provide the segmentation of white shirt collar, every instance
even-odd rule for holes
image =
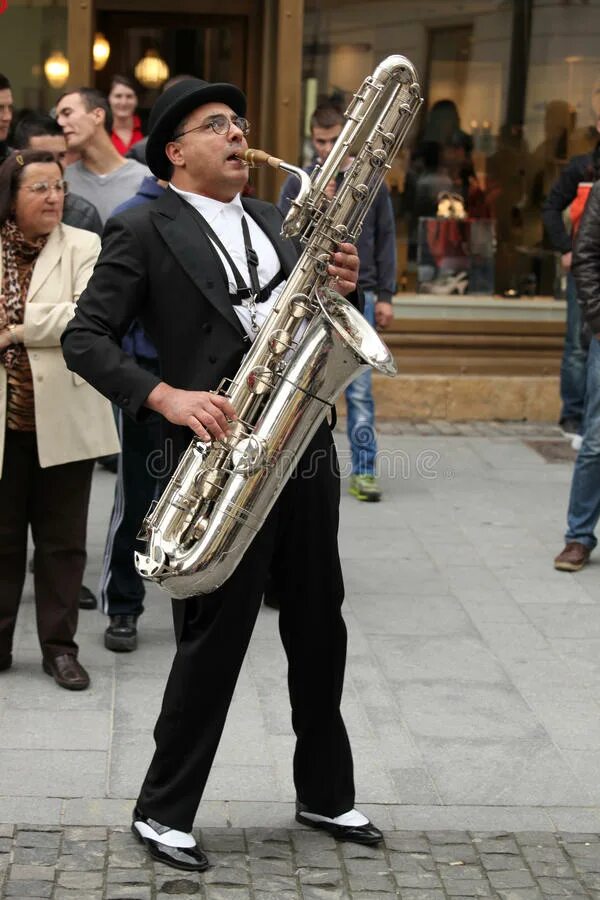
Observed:
[[[170,183],[169,187],[195,208],[205,219],[211,225],[219,215],[232,212],[240,218],[244,215],[244,211],[239,193],[231,201],[226,203],[196,193],[180,190]]]

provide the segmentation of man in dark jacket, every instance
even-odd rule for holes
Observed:
[[[571,438],[575,449],[580,448],[584,411],[586,375],[587,347],[582,340],[582,318],[576,294],[575,281],[571,271],[573,243],[587,194],[591,185],[600,175],[600,142],[593,153],[581,155],[572,158],[551,189],[542,207],[542,215],[545,228],[554,249],[560,252],[562,265],[567,272],[567,317],[565,341],[561,367],[560,388],[562,405],[560,416],[560,424],[565,435]],[[563,214],[568,207],[572,209],[570,234],[566,229]]]
[[[160,420],[156,414],[139,423],[118,410],[118,425],[121,445],[114,500],[105,547],[100,586],[101,606],[110,619],[104,637],[105,648],[115,652],[129,652],[137,649],[137,620],[143,612],[145,589],[143,580],[135,568],[134,552],[143,548],[136,541],[143,520],[157,494],[159,484],[158,473],[153,470],[151,461],[160,447]],[[158,355],[155,347],[137,320],[132,325],[122,341],[122,348],[144,370],[159,375]],[[167,183],[147,175],[135,195],[115,209],[113,216],[155,200],[164,194]]]
[[[5,75],[0,74],[0,165],[10,154],[13,150],[8,144],[8,138],[14,110],[13,99],[10,81]]]
[[[567,520],[566,546],[555,560],[555,568],[564,571],[574,572],[580,570],[589,560],[590,554],[598,542],[594,533],[600,514],[600,181],[596,181],[589,195],[573,251],[572,268],[583,317],[590,329],[591,335],[587,366],[586,403],[582,445],[576,460],[572,478]]]
[[[64,168],[67,151],[67,145],[62,129],[52,117],[39,114],[31,114],[21,119],[16,127],[14,141],[17,149],[37,149],[52,152]],[[77,194],[69,192],[65,197],[62,222],[68,225],[90,231],[102,236],[103,226],[99,215],[94,205],[88,200]]]
[[[394,216],[388,189],[382,184],[365,218],[357,245],[357,250],[360,261],[359,284],[364,294],[364,316],[370,324],[384,329],[393,319],[392,300],[396,282],[396,252]],[[361,501],[380,501],[381,492],[375,470],[377,447],[375,428],[375,408],[372,391],[372,376],[369,368],[351,383],[345,393],[347,408],[347,431],[352,457],[352,473],[350,481],[350,493]],[[316,109],[311,118],[311,138],[320,166],[327,160],[346,120],[336,107],[322,106]],[[299,190],[299,180],[291,174],[281,189],[278,206],[285,217]],[[342,170],[327,188],[332,197],[344,178]],[[305,170],[311,174],[317,164],[313,164]]]
[[[280,238],[281,216],[273,205],[240,197],[249,175],[235,153],[247,148],[246,97],[234,86],[191,79],[173,86],[159,97],[152,112],[146,154],[153,175],[170,182],[168,190],[156,200],[109,219],[100,258],[62,339],[66,363],[139,422],[153,410],[162,414],[172,456],[170,472],[195,433],[203,442],[228,439],[236,413],[229,399],[216,390],[223,379],[234,377],[268,311],[273,307],[298,259],[293,244]],[[346,631],[342,616],[343,586],[338,548],[339,480],[334,446],[328,425],[323,421],[297,465],[297,477],[289,480],[234,572],[214,593],[172,601],[178,646],[155,732],[156,750],[134,811],[132,830],[154,858],[177,868],[202,871],[209,863],[190,834],[258,612],[275,545],[285,554],[291,581],[278,623],[289,662],[288,679],[294,728],[297,738],[294,763],[298,821],[344,840],[377,844],[383,834],[354,808],[353,757],[340,709],[346,651]],[[121,349],[121,342],[134,320],[138,318],[159,352],[160,376],[145,370]],[[352,245],[340,244],[326,269],[344,295],[356,288],[358,259]]]

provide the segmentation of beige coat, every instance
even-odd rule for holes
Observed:
[[[60,337],[67,323],[73,316],[76,302],[92,273],[100,248],[99,238],[90,232],[60,224],[51,233],[35,264],[25,307],[25,343],[32,371],[35,403],[35,417],[39,460],[41,468],[120,452],[119,442],[110,403],[80,377],[67,369],[60,346]],[[0,473],[2,469],[6,424],[7,386],[7,371],[0,363]],[[2,257],[0,240],[0,286],[2,282]]]

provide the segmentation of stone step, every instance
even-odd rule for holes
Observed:
[[[559,375],[539,375],[535,376],[487,374],[405,374],[401,372],[394,379],[376,374],[372,377],[377,420],[405,418],[416,420],[439,419],[453,421],[522,420],[540,422],[557,422],[560,412]]]

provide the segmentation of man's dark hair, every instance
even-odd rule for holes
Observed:
[[[0,166],[0,227],[9,218],[19,186],[27,166],[33,163],[55,163],[63,174],[63,169],[61,165],[56,159],[53,153],[41,150],[20,150],[11,154]]]
[[[105,114],[104,124],[106,131],[110,134],[112,131],[113,118],[110,106],[106,97],[102,92],[94,88],[83,87],[79,87],[64,92],[57,100],[57,106],[63,98],[72,94],[78,94],[81,98],[87,112],[90,112],[97,108],[101,108]]]
[[[340,109],[331,105],[325,106],[318,106],[313,113],[310,120],[310,124],[311,132],[315,127],[328,129],[335,126],[344,124],[345,120],[344,116]]]
[[[25,149],[29,146],[31,138],[35,137],[48,135],[53,136],[63,135],[63,131],[56,121],[50,116],[37,113],[31,113],[20,120],[15,129],[13,143],[15,147]]]
[[[10,90],[11,88],[11,84],[8,78],[4,75],[0,73],[0,90]]]

